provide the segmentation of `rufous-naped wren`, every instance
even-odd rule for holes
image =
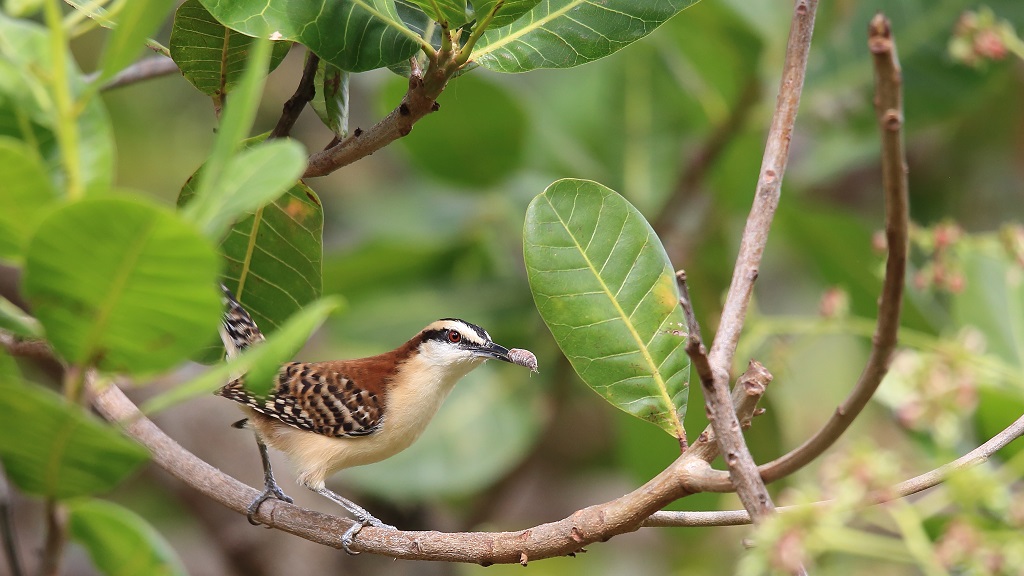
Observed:
[[[360,529],[367,525],[392,529],[359,506],[325,487],[325,478],[342,469],[381,461],[407,448],[419,437],[457,381],[490,357],[537,370],[536,356],[524,349],[507,349],[493,342],[485,329],[460,319],[448,318],[433,322],[396,349],[373,357],[339,361],[287,363],[280,369],[267,396],[255,396],[245,388],[244,377],[235,378],[216,393],[241,404],[248,417],[234,425],[253,429],[263,464],[265,489],[248,507],[248,517],[251,523],[261,504],[271,496],[292,503],[277,484],[269,462],[268,445],[285,453],[297,469],[297,482],[347,509],[357,521],[341,538],[346,551]],[[227,288],[223,286],[225,309],[220,332],[229,359],[250,346],[265,339],[255,322]]]

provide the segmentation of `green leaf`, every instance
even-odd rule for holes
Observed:
[[[321,121],[339,137],[344,138],[348,133],[349,105],[349,84],[350,74],[321,59],[318,64],[314,82],[316,91],[310,105]]]
[[[47,30],[35,23],[10,19],[0,12],[0,136],[10,136],[23,141],[37,150],[58,190],[63,188],[64,175],[60,149],[56,139],[55,130],[58,120],[51,89],[53,61]],[[82,104],[81,110],[77,115],[77,149],[82,180],[87,192],[109,190],[114,172],[114,143],[109,119],[100,99],[92,98]],[[79,97],[87,87],[75,65],[69,64],[68,74],[73,96]],[[66,60],[73,63],[73,58],[68,54]]]
[[[147,451],[78,406],[69,404],[61,397],[43,388],[18,382],[0,382],[0,411],[4,416],[0,421],[0,454],[7,474],[20,489],[31,494],[59,499],[64,499],[110,491],[148,458]]]
[[[145,414],[152,414],[192,398],[211,393],[242,373],[246,375],[246,388],[255,394],[265,394],[273,384],[273,379],[282,365],[292,359],[308,340],[311,335],[331,313],[343,307],[344,302],[338,297],[325,297],[305,307],[286,321],[284,325],[265,341],[250,347],[240,355],[215,367],[197,378],[149,400],[141,407]]]
[[[205,196],[215,194],[218,188],[229,185],[224,173],[232,157],[243,144],[254,121],[262,93],[271,54],[271,42],[264,39],[259,39],[253,42],[250,56],[238,86],[221,120],[211,153],[204,165],[204,169],[198,176],[197,195],[203,203]]]
[[[0,297],[0,329],[6,330],[15,335],[27,338],[38,338],[42,336],[42,330],[37,320],[24,312],[18,307],[5,298]]]
[[[692,4],[696,0],[663,0],[656,2],[637,2],[633,0],[610,0],[603,2],[588,0],[545,0],[537,5],[525,15],[504,27],[486,31],[472,54],[472,60],[485,67],[499,72],[514,73],[540,68],[565,68],[580,65],[609,55],[649,34],[668,19]]]
[[[170,54],[186,79],[206,95],[226,94],[236,87],[244,70],[248,54],[254,40],[251,36],[232,31],[221,24],[196,0],[185,0],[176,11],[169,44]],[[276,68],[285,57],[291,46],[291,42],[274,42],[269,68],[270,72]]]
[[[76,11],[81,12],[101,26],[110,29],[116,27],[116,21],[110,18],[110,12],[96,1],[65,0],[65,3],[73,7]]]
[[[87,550],[95,566],[106,576],[126,576],[141,575],[164,576],[187,575],[185,568],[170,545],[146,520],[126,508],[110,502],[92,499],[73,503],[69,508],[69,531],[72,538]]]
[[[174,4],[174,0],[150,0],[145,2],[124,2],[117,16],[117,24],[107,41],[99,65],[100,74],[95,83],[98,87],[119,71],[133,62],[144,47],[146,39],[157,30]]]
[[[279,139],[257,143],[230,158],[221,176],[222,184],[189,203],[182,212],[186,219],[194,223],[211,239],[219,240],[227,229],[240,217],[255,210],[276,199],[297,182],[306,166],[306,154],[302,145],[296,141]]]
[[[44,215],[56,202],[57,194],[49,179],[44,165],[37,152],[25,143],[13,138],[0,136],[0,182],[3,182],[3,192],[0,196],[0,258],[5,258],[16,262],[20,260],[29,238]]]
[[[657,425],[678,438],[684,437],[682,422],[686,408],[689,362],[684,350],[684,339],[671,333],[684,324],[674,272],[661,243],[641,214],[617,193],[594,182],[568,179],[555,182],[531,202],[527,212],[524,236],[525,262],[533,296],[541,315],[562,350],[584,382],[618,408]]]
[[[477,74],[467,74],[456,78],[438,100],[444,111],[444,115],[429,115],[418,122],[414,131],[400,141],[418,167],[435,176],[466,187],[477,189],[497,184],[512,174],[522,163],[529,119],[519,102],[501,86]],[[407,88],[405,79],[395,77],[384,86],[384,97],[378,99],[380,103],[400,101]],[[460,150],[456,160],[452,153],[453,146]]]
[[[26,256],[24,291],[55,350],[72,364],[94,364],[106,371],[144,373],[166,369],[189,357],[204,343],[195,337],[214,329],[222,310],[216,285],[220,264],[211,246],[191,227],[164,208],[125,197],[98,197],[70,203],[51,213],[41,224],[39,233],[31,240]]]
[[[217,20],[230,28],[252,36],[264,36],[273,32],[285,39],[299,42],[308,47],[322,58],[344,70],[359,72],[398,64],[410,58],[424,43],[417,34],[406,27],[398,15],[393,0],[238,0],[227,2],[216,0],[201,0],[203,4]]]
[[[45,0],[4,0],[3,10],[12,17],[21,18],[29,17],[39,12]]]
[[[540,3],[540,0],[505,0],[498,11],[497,15],[489,24],[489,29],[496,29],[509,25],[527,13]],[[484,0],[473,4],[478,21],[493,10],[495,5],[501,0]]]
[[[965,281],[963,291],[952,299],[952,315],[957,326],[973,326],[984,334],[987,352],[994,354],[1010,365],[1019,368],[1024,368],[1024,269],[1005,250],[994,236],[973,238],[961,242],[956,246]]]
[[[464,24],[468,21],[467,8],[465,0],[409,0],[414,4],[418,6],[430,19],[440,23],[445,21],[450,29],[454,29]]]
[[[21,381],[21,375],[16,362],[8,353],[5,348],[0,347],[0,390],[5,386],[12,386]]]
[[[322,289],[323,229],[323,210],[315,193],[300,181],[272,203],[258,209],[236,222],[220,244],[220,251],[226,262],[224,281],[250,313],[265,334],[271,334],[302,307],[319,297]],[[188,204],[194,195],[191,178],[183,188],[178,200],[179,207]],[[203,356],[204,361],[213,361],[224,352],[218,348],[207,350]],[[209,341],[215,340],[212,330]]]

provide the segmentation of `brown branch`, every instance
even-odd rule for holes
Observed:
[[[3,548],[11,576],[23,576],[25,573],[22,567],[13,515],[13,506],[10,492],[3,467],[0,462],[0,536],[3,540]]]
[[[46,361],[52,361],[56,360],[53,350],[44,340],[25,340],[4,331],[0,331],[0,343],[11,355],[31,358],[35,360]]]
[[[151,56],[138,61],[114,75],[107,83],[102,86],[101,90],[106,91],[179,72],[177,64],[167,56]],[[96,73],[86,80],[91,81],[100,74]]]
[[[781,184],[788,160],[789,148],[803,86],[818,0],[796,0],[787,47],[778,98],[767,141],[753,203],[744,231],[731,283],[722,313],[720,324],[709,355],[711,364],[727,372],[731,369],[735,353],[772,221],[779,201]]]
[[[669,503],[688,494],[684,486],[690,473],[690,464],[681,457],[672,466],[638,489],[613,501],[584,508],[561,520],[514,532],[482,533],[448,533],[388,530],[369,527],[363,529],[351,548],[356,551],[385,555],[397,558],[486,564],[522,562],[575,553],[591,542],[608,540],[613,536],[637,530],[646,518]],[[139,412],[136,406],[114,385],[98,390],[93,382],[94,407],[109,420],[122,423],[127,434],[149,449],[155,463],[182,481],[214,500],[241,514],[258,494],[256,490],[225,474],[184,449]],[[341,548],[341,536],[353,521],[305,509],[277,500],[268,500],[255,516],[261,523],[321,544]]]
[[[762,477],[767,483],[788,476],[814,460],[838,439],[864,408],[877,389],[886,373],[896,345],[908,250],[909,204],[905,158],[902,141],[902,125],[903,121],[900,72],[890,27],[885,17],[878,14],[871,23],[869,45],[874,58],[876,77],[875,105],[882,136],[882,160],[886,215],[886,234],[889,252],[880,300],[878,318],[868,361],[853,390],[819,431],[797,448],[760,468]],[[709,484],[701,484],[700,488],[715,491],[727,490],[729,480],[723,473],[704,478]]]
[[[681,296],[680,303],[687,321],[689,331],[685,350],[697,372],[703,388],[708,419],[729,470],[729,476],[736,491],[745,508],[756,522],[773,512],[774,506],[764,484],[757,471],[757,467],[743,437],[740,424],[729,390],[728,372],[720,367],[716,370],[710,363],[701,340],[700,332],[690,301],[685,272],[680,270],[676,276]]]
[[[50,497],[45,504],[46,531],[44,543],[40,557],[41,561],[38,572],[39,576],[59,576],[63,562],[63,552],[67,542],[67,525],[66,510],[63,505]]]
[[[322,151],[311,155],[303,178],[324,176],[373,153],[394,141],[409,134],[417,121],[440,108],[436,100],[443,91],[448,81],[458,70],[451,59],[453,54],[442,51],[433,56],[425,72],[414,62],[409,79],[409,87],[400,105],[366,132],[356,128],[351,134]]]
[[[307,55],[300,81],[294,93],[284,104],[282,114],[278,122],[267,139],[281,138],[289,135],[291,130],[304,108],[316,95],[315,78],[320,60],[318,56],[311,51],[307,50]]]
[[[878,491],[867,498],[864,503],[865,507],[883,503],[906,497],[936,486],[943,482],[954,473],[974,467],[988,461],[993,455],[1013,441],[1024,436],[1024,415],[983,444],[957,459],[940,467],[902,482],[890,488]],[[657,512],[644,522],[644,527],[728,526],[750,524],[750,515],[744,510],[731,510],[708,512]],[[808,506],[823,506],[833,502],[827,500],[806,505],[781,507],[775,509],[781,513],[803,510]]]
[[[751,360],[746,371],[741,375],[733,389],[731,402],[735,407],[735,413],[742,429],[747,429],[751,424],[752,418],[764,411],[756,408],[773,377],[764,366],[755,360]],[[720,453],[716,435],[712,426],[708,425],[684,456],[693,459],[699,459],[708,463],[712,462]],[[717,472],[709,468],[705,468],[706,473]],[[704,478],[705,474],[701,473],[696,478]],[[692,485],[690,489],[698,485],[699,482]],[[730,483],[729,491],[733,488]]]

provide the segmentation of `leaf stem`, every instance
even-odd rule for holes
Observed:
[[[486,30],[498,12],[504,4],[504,0],[499,0],[489,12],[484,17],[473,30],[455,61],[455,64],[460,68],[468,62],[472,54],[473,48],[482,35]]]
[[[66,179],[66,190],[68,198],[73,200],[81,197],[84,192],[78,143],[78,129],[76,118],[75,104],[70,85],[69,66],[65,32],[60,13],[59,0],[45,1],[45,18],[49,32],[50,47],[52,63],[51,82],[56,110],[56,132],[63,162]]]

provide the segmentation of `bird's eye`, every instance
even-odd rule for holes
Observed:
[[[458,344],[462,339],[462,335],[455,330],[448,330],[448,341],[454,344]]]

